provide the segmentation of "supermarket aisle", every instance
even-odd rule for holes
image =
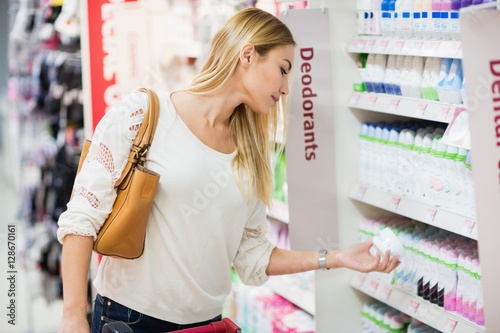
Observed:
[[[9,318],[6,314],[7,310],[1,311],[0,332],[5,333],[51,333],[56,332],[62,309],[62,301],[58,300],[47,302],[43,294],[42,276],[39,272],[33,269],[26,259],[26,249],[25,239],[28,232],[24,223],[18,219],[21,198],[14,189],[12,183],[8,178],[2,168],[0,174],[0,211],[2,215],[1,230],[2,247],[1,251],[2,255],[2,269],[3,273],[1,287],[0,306],[3,310],[13,301],[15,305],[15,326],[8,323]],[[10,286],[4,277],[7,273],[7,246],[4,242],[8,225],[15,225],[16,251],[15,297],[9,297]],[[1,165],[5,165],[3,158],[0,153]]]

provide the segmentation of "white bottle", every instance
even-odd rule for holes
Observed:
[[[455,170],[454,172],[455,176],[454,181],[452,186],[454,190],[452,198],[450,200],[450,210],[459,213],[464,213],[463,207],[465,181],[465,161],[466,157],[467,149],[463,148],[459,148],[457,154],[454,159],[454,166]]]
[[[441,63],[438,83],[437,90],[439,98],[439,101],[443,102],[447,102],[448,100],[448,96],[447,96],[445,87],[446,85],[446,80],[449,74],[452,62],[452,59],[448,58],[443,58]]]
[[[411,91],[409,79],[413,64],[413,58],[415,57],[407,55],[406,57],[405,55],[403,66],[401,70],[400,79],[400,84],[402,95],[402,96],[406,97],[410,97],[411,95]]]
[[[357,34],[360,35],[366,35],[370,34],[370,28],[371,23],[370,18],[370,4],[371,6],[370,0],[357,0]]]
[[[403,2],[402,15],[401,27],[402,31],[402,37],[406,39],[414,38],[413,37],[413,14],[414,0],[404,0]]]
[[[432,32],[431,28],[432,24],[431,17],[432,19],[432,0],[423,0],[422,4],[421,21],[421,34],[423,39],[431,39],[432,37]]]
[[[387,151],[387,156],[386,167],[384,171],[384,175],[383,179],[384,185],[384,189],[391,193],[396,193],[398,180],[397,169],[398,145],[399,138],[401,129],[395,126],[393,126],[390,131],[389,138],[386,149]]]
[[[485,326],[484,309],[484,297],[483,290],[482,277],[481,268],[479,264],[477,276],[478,295],[476,309],[476,324],[480,326]]]
[[[422,74],[422,78],[420,86],[421,95],[423,99],[427,100],[431,100],[430,92],[431,78],[431,71],[433,59],[432,57],[426,57],[424,61],[424,68]]]
[[[472,164],[471,151],[469,150],[466,155],[465,166],[465,188],[466,192],[464,194],[464,204],[465,214],[470,217],[475,219],[476,217],[475,189],[472,174]]]
[[[409,180],[408,191],[407,195],[415,199],[419,199],[421,194],[421,181],[420,183],[421,176],[421,172],[422,166],[424,162],[424,157],[422,152],[424,136],[429,133],[426,128],[419,128],[416,132],[413,147],[410,156],[410,162],[415,167],[414,173]]]
[[[382,26],[381,17],[381,7],[382,1],[380,0],[371,0],[371,14],[370,31],[371,35],[380,36],[381,34],[381,24]]]
[[[440,74],[442,62],[442,58],[433,57],[432,60],[432,65],[430,70],[429,89],[429,94],[430,100],[435,101],[439,101],[438,88],[440,78]]]
[[[402,16],[404,5],[404,1],[406,0],[396,0],[395,4],[395,8],[394,29],[394,36],[397,38],[404,38],[403,29],[403,14]]]
[[[368,136],[368,132],[369,126],[367,122],[363,122],[361,126],[359,137],[359,180],[361,184],[367,184],[368,168],[368,151],[369,147]]]
[[[450,22],[451,0],[442,0],[441,7],[441,39],[446,40],[451,40],[451,36],[449,24],[450,24]]]
[[[442,0],[433,0],[432,7],[432,35],[432,39],[436,40],[440,40],[441,38],[441,6]]]
[[[455,159],[458,154],[458,147],[454,146],[448,145],[447,150],[444,156],[444,163],[445,167],[444,174],[444,189],[442,193],[442,197],[438,198],[444,208],[448,209],[452,209],[453,205],[452,201],[455,199],[454,197],[457,189],[454,187],[456,180],[458,177],[456,173]]]
[[[377,93],[384,93],[385,91],[383,81],[384,83],[384,78],[387,62],[387,55],[381,54],[376,54],[375,57],[375,63],[373,69],[373,75],[372,79],[374,91]]]
[[[406,56],[402,55],[397,55],[396,58],[396,62],[394,70],[393,89],[395,95],[402,96],[401,83],[402,79],[401,74],[404,67],[404,64]]]
[[[423,37],[422,24],[422,15],[423,1],[425,0],[414,0],[413,7],[413,37],[417,39],[422,39]]]
[[[375,63],[375,59],[376,55],[372,53],[369,53],[367,59],[366,64],[364,72],[364,78],[363,78],[367,92],[374,92],[374,79]]]
[[[456,104],[462,104],[462,95],[461,91],[462,87],[462,64],[460,59],[453,59],[450,68],[448,76],[447,76],[444,89],[446,90],[447,101],[445,102]]]
[[[409,91],[409,97],[414,98],[421,99],[422,97],[420,86],[421,86],[422,79],[424,67],[424,58],[419,56],[414,56],[412,62],[412,66],[408,80]]]
[[[472,261],[470,276],[471,274],[471,286],[470,290],[469,309],[468,319],[472,322],[477,322],[477,308],[479,284],[478,273],[479,275],[479,266],[480,266],[478,257],[474,257]]]
[[[399,190],[398,191],[401,195],[408,196],[411,191],[411,187],[410,189],[412,179],[415,175],[416,169],[414,164],[411,158],[412,156],[412,150],[414,145],[416,133],[412,129],[408,129],[404,131],[402,141],[400,140],[401,147],[400,152],[400,156],[398,160],[398,173],[400,176]]]
[[[393,95],[395,94],[393,85],[394,75],[394,71],[396,63],[396,55],[389,55],[387,58],[387,65],[384,74],[383,84],[385,93]]]
[[[443,281],[444,293],[444,309],[448,311],[455,311],[456,307],[457,287],[457,271],[458,257],[459,255],[455,248],[449,248],[447,252],[445,263],[445,273]]]
[[[420,191],[419,190],[421,200],[429,204],[431,200],[430,196],[431,194],[431,165],[433,156],[431,152],[435,134],[433,133],[429,133],[424,136],[422,144],[422,155],[423,161],[421,171],[419,174],[420,176],[419,183],[421,184]]]

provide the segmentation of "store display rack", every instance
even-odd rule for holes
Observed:
[[[300,308],[305,311],[314,316],[315,314],[315,296],[314,291],[301,288],[296,284],[293,276],[285,276],[274,276],[270,278],[267,284],[273,292],[277,294],[286,299]]]
[[[351,53],[364,53],[387,54],[431,57],[452,58],[462,59],[462,41],[442,40],[431,40],[386,38],[374,36],[358,36],[353,39],[347,47],[347,51]]]
[[[353,276],[351,282],[351,286],[372,297],[444,333],[481,333],[485,332],[485,328],[479,326],[456,313],[449,312],[398,287],[378,280],[372,277],[368,274],[358,273]]]
[[[352,187],[350,197],[355,200],[413,219],[417,221],[421,222],[476,240],[478,239],[477,224],[475,219],[461,214],[442,209],[438,207],[422,202],[413,199],[409,197],[394,194],[382,191],[373,187],[358,184]]]

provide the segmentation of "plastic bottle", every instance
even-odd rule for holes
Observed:
[[[463,200],[464,208],[464,214],[470,217],[474,218],[476,217],[475,202],[475,191],[474,184],[472,176],[472,164],[471,151],[469,150],[466,155],[465,164],[465,185],[464,202]]]
[[[418,99],[422,98],[421,90],[420,88],[422,80],[423,73],[424,67],[424,58],[417,56],[412,58],[412,66],[408,80],[408,89],[409,97]]]
[[[387,94],[391,94],[393,95],[395,94],[393,82],[394,78],[394,73],[396,62],[396,55],[389,55],[387,58],[387,63],[384,75],[383,86],[384,84],[384,89]]]
[[[414,0],[404,0],[403,2],[402,13],[402,19],[401,23],[402,37],[406,39],[409,39],[413,37],[413,16],[414,4]]]
[[[458,147],[454,146],[448,145],[447,150],[444,156],[444,189],[442,193],[441,197],[438,198],[438,203],[442,206],[447,209],[451,208],[453,204],[452,201],[456,192],[455,183],[457,177],[455,165],[455,159],[458,154]]]
[[[387,55],[381,54],[376,54],[375,57],[375,63],[374,63],[372,79],[373,84],[374,92],[379,93],[385,93],[384,83],[384,76],[386,68],[387,60]]]
[[[422,144],[422,151],[421,149],[423,161],[421,170],[420,175],[419,183],[421,184],[420,197],[424,202],[430,202],[430,197],[431,181],[430,183],[431,177],[430,172],[431,168],[430,167],[432,159],[431,149],[435,134],[433,133],[429,133],[424,136]]]
[[[396,8],[396,0],[389,0],[389,12],[391,13],[390,18],[388,21],[388,28],[389,34],[388,32],[388,37],[395,37],[396,35],[396,19],[397,15]]]
[[[383,0],[381,3],[381,22],[380,20],[381,26],[381,35],[384,37],[390,37],[390,28],[391,24],[392,16],[393,13],[389,10],[390,1],[388,0]]]
[[[405,65],[405,60],[406,56],[402,55],[397,55],[396,58],[396,62],[394,70],[393,89],[395,95],[402,96],[401,84],[402,78],[401,74]]]
[[[461,314],[464,318],[468,318],[470,309],[470,302],[472,294],[472,276],[471,272],[472,268],[472,262],[473,258],[472,254],[468,254],[465,258],[464,270],[463,281],[464,282],[462,296],[462,309]]]
[[[432,60],[432,65],[430,70],[429,89],[429,96],[430,100],[435,101],[439,101],[438,88],[440,77],[440,75],[442,60],[441,58],[433,57]]]
[[[365,87],[367,92],[375,92],[374,88],[373,77],[375,62],[375,54],[371,53],[369,55],[368,53],[364,74],[364,79]]]
[[[463,203],[465,180],[465,161],[467,149],[463,148],[459,148],[457,154],[454,159],[454,164],[455,172],[454,170],[455,177],[453,181],[453,194],[450,200],[450,210],[461,213],[463,212]]]
[[[394,22],[394,37],[399,38],[403,38],[402,21],[403,23],[402,16],[403,8],[403,4],[405,0],[397,0],[395,1]]]
[[[442,193],[444,190],[444,175],[445,161],[444,157],[447,150],[447,145],[442,141],[442,137],[438,136],[436,142],[435,147],[432,152],[433,157],[431,167],[431,180],[432,184],[431,195],[431,199],[436,206],[440,206],[442,203],[440,199],[443,195]]]
[[[430,258],[429,258],[431,266],[429,282],[429,301],[433,304],[438,304],[439,276],[439,257],[441,248],[439,241],[433,241],[430,254]]]
[[[385,171],[383,179],[384,187],[388,192],[395,193],[397,189],[397,180],[398,182],[397,172],[398,143],[399,138],[401,129],[396,126],[392,126],[390,130],[389,137],[386,148],[387,154],[387,159]]]
[[[423,38],[422,25],[422,18],[421,20],[422,12],[423,0],[414,0],[413,7],[413,24],[412,31],[413,29],[413,34],[412,36],[417,39],[421,39]]]
[[[474,322],[480,326],[485,326],[484,309],[484,297],[483,290],[482,277],[481,268],[479,265],[477,274],[478,292],[477,290],[478,295],[476,309],[476,321]]]
[[[357,0],[357,16],[356,14],[357,22],[357,34],[360,35],[365,35],[369,34],[370,26],[370,0]]]
[[[451,0],[450,19],[448,26],[449,30],[450,38],[452,40],[460,40],[460,18],[461,0]]]
[[[373,35],[377,36],[381,35],[381,7],[382,1],[380,0],[371,0],[370,5],[371,11],[370,30],[370,34]]]
[[[424,68],[422,73],[422,77],[420,87],[421,95],[423,99],[427,100],[431,100],[430,93],[430,85],[432,62],[433,57],[426,57],[424,61]]]
[[[440,40],[441,38],[441,8],[442,0],[433,0],[432,7],[432,24],[431,28],[432,34],[432,39],[436,40]]]
[[[358,80],[353,83],[353,90],[357,92],[362,92],[366,91],[366,88],[364,82],[365,73],[367,58],[368,55],[365,53],[360,53],[358,56],[357,65],[359,76],[358,75]]]
[[[421,34],[423,39],[431,39],[432,37],[431,20],[432,16],[432,4],[433,0],[423,0],[422,5],[421,20]]]
[[[448,99],[446,95],[445,84],[446,86],[446,80],[449,74],[451,66],[452,60],[453,59],[447,58],[443,58],[441,64],[440,68],[439,79],[437,87],[438,97],[439,95],[439,101],[443,102],[447,102]]]
[[[476,322],[477,318],[477,311],[478,291],[478,287],[479,279],[478,281],[479,265],[479,260],[477,257],[472,259],[472,263],[470,275],[471,275],[471,286],[470,291],[469,308],[468,319],[472,322]]]
[[[442,0],[441,7],[441,39],[445,40],[449,40],[451,39],[451,35],[449,29],[449,23],[451,7],[451,0]]]
[[[443,281],[443,292],[444,300],[443,298],[444,309],[448,311],[455,311],[456,307],[457,279],[458,252],[453,248],[449,248],[446,255],[445,266],[445,273]]]
[[[413,62],[413,58],[415,57],[411,56],[408,55],[404,57],[404,61],[403,65],[401,69],[400,80],[400,84],[402,96],[407,97],[411,97],[409,77],[412,70]]]
[[[462,85],[462,64],[460,59],[453,59],[450,68],[445,84],[444,88],[446,91],[446,95],[447,99],[446,102],[456,104],[462,103],[461,91]]]
[[[461,92],[462,102],[467,109],[467,104],[466,87],[466,82],[465,76],[463,76],[462,83]]]

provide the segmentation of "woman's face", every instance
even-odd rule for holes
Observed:
[[[248,100],[244,102],[255,112],[265,114],[269,112],[270,108],[278,102],[281,96],[289,93],[289,75],[292,68],[294,55],[294,48],[291,44],[277,47],[270,51],[266,57],[262,57],[255,53],[250,58],[250,63],[245,78],[245,88]]]

